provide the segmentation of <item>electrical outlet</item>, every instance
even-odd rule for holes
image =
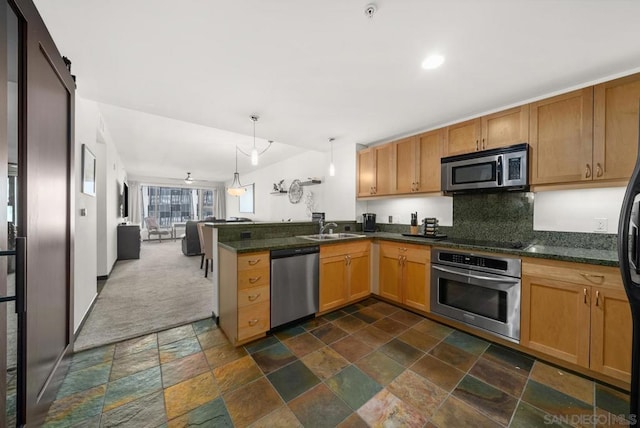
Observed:
[[[594,218],[594,232],[607,232],[608,230],[608,219],[606,218]]]

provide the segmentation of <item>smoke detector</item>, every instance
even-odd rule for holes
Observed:
[[[367,5],[364,11],[365,15],[369,18],[373,18],[373,17],[377,11],[377,7],[375,4],[371,3],[372,4]]]

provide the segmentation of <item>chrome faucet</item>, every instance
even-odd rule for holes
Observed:
[[[336,223],[332,222],[325,224],[324,224],[322,219],[320,219],[319,222],[320,229],[319,231],[319,235],[323,235],[325,229],[330,226],[332,227],[336,227],[337,229],[338,225]],[[333,233],[333,229],[329,229],[329,233]]]

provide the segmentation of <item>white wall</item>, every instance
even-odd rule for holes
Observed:
[[[595,232],[594,218],[607,218],[607,229],[605,233],[616,234],[622,201],[625,191],[625,187],[616,187],[614,188],[607,188],[572,190],[541,192],[535,194],[534,205],[534,230],[549,231],[584,232]]]
[[[74,271],[74,331],[76,331],[97,295],[97,276],[108,275],[116,259],[117,253],[116,226],[121,219],[117,216],[118,197],[117,184],[124,180],[124,168],[104,123],[97,103],[84,99],[76,94],[75,131],[75,143],[76,193]],[[86,144],[96,157],[96,197],[81,193],[82,156],[82,144]],[[86,216],[80,215],[81,209],[86,209]]]
[[[257,221],[279,221],[291,219],[293,221],[308,221],[311,217],[310,212],[325,212],[327,220],[354,220],[356,213],[355,188],[355,173],[356,151],[355,144],[334,144],[334,162],[337,174],[331,178],[328,173],[330,153],[308,151],[293,157],[240,176],[241,182],[244,186],[255,182],[255,213],[240,213],[238,198],[226,194],[226,217],[247,217]],[[317,177],[323,180],[322,184],[303,187],[304,192],[301,201],[296,204],[290,203],[287,195],[272,195],[273,184],[285,179],[286,189],[295,178],[305,182],[311,177]],[[309,211],[304,201],[310,192],[313,196],[313,206]],[[230,179],[226,186],[232,184]]]
[[[96,139],[96,129],[98,121],[98,112],[96,104],[76,96],[75,101],[76,108],[75,113],[75,197],[76,209],[75,213],[74,268],[74,331],[76,331],[96,295],[97,247],[96,237],[97,223],[97,204],[96,198],[82,193],[81,180],[82,168],[82,144],[86,144],[98,159],[99,145]],[[86,209],[86,216],[79,215],[82,209]]]

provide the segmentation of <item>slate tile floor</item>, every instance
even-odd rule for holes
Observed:
[[[162,332],[74,354],[70,369],[47,418],[46,427],[182,427],[193,426],[314,427],[403,426],[454,427],[618,426],[626,421],[616,417],[628,411],[628,396],[614,389],[561,370],[531,358],[371,298],[363,302],[287,329],[243,347],[234,348],[211,320],[204,320]]]

